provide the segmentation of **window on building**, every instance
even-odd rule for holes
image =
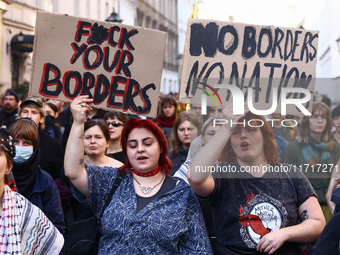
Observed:
[[[162,93],[166,92],[166,84],[167,86],[166,81],[167,83],[166,78],[164,78],[163,80],[162,89],[161,87],[161,92],[164,92]]]
[[[151,24],[151,17],[149,16],[147,16],[145,20],[145,22],[144,27],[149,28],[151,27],[150,22]]]

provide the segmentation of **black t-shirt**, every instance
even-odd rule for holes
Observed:
[[[217,241],[225,246],[238,247],[244,249],[255,249],[262,236],[272,231],[299,223],[298,207],[303,203],[311,196],[316,196],[315,192],[307,179],[302,173],[298,172],[289,174],[281,171],[276,173],[265,173],[262,178],[256,178],[246,172],[237,176],[242,178],[230,178],[231,174],[226,178],[218,178],[214,177],[215,184],[215,188],[208,198],[210,203],[214,220],[214,229]],[[237,169],[241,169],[238,163],[233,164]],[[219,166],[229,165],[224,163]]]
[[[160,197],[165,194],[169,191],[173,189],[175,187],[178,180],[171,176],[167,175],[160,189],[154,196],[148,197],[142,197],[138,195],[137,196],[137,213],[143,209],[145,207],[151,202],[155,199]]]
[[[109,154],[106,155],[117,160],[123,163],[124,165],[126,162],[126,161],[123,151],[118,152]]]

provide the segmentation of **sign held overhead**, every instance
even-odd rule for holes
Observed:
[[[305,101],[305,108],[311,109],[312,95],[314,87],[318,42],[318,32],[294,28],[286,28],[270,26],[264,26],[196,19],[190,19],[188,23],[182,70],[180,97],[180,102],[191,103],[199,103],[202,94],[212,93],[211,97],[217,95],[223,105],[230,100],[234,100],[230,85],[237,86],[243,93],[245,102],[251,94],[254,107],[259,110],[268,109],[277,98],[280,104],[282,88],[287,94],[286,100],[296,100]],[[298,107],[292,106],[287,110],[287,114],[302,114]],[[303,90],[296,90],[292,88],[299,88]],[[208,89],[213,88],[215,92]],[[209,104],[212,105],[212,99]]]
[[[33,69],[29,94],[33,96],[57,99],[63,101],[71,101],[79,95],[88,95],[94,99],[94,107],[110,110],[114,110],[153,117],[157,116],[157,107],[166,41],[166,33],[154,30],[120,24],[103,22],[57,14],[38,12],[37,16],[33,58]]]

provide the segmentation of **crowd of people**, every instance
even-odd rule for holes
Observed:
[[[259,116],[247,111],[241,115],[233,115],[231,106],[222,107],[208,107],[207,115],[201,116],[200,105],[183,105],[172,95],[160,97],[157,118],[152,118],[92,108],[92,99],[87,96],[78,96],[69,105],[56,100],[47,100],[31,97],[23,99],[11,88],[3,94],[0,115],[0,157],[1,161],[0,196],[2,200],[0,226],[0,253],[8,254],[25,249],[34,254],[64,254],[63,243],[67,238],[73,222],[87,214],[101,215],[101,237],[99,243],[98,254],[120,253],[125,254],[311,254],[322,254],[329,233],[334,233],[326,223],[335,224],[340,206],[340,175],[337,170],[340,166],[340,106],[332,106],[319,101],[313,102],[312,115],[299,118],[289,116],[291,127],[279,125],[286,117],[274,113],[270,116]],[[42,218],[46,233],[35,232],[36,246],[26,247],[28,235],[34,230],[33,221]],[[124,177],[106,208],[104,204],[120,172]],[[222,118],[239,124],[233,126],[221,124],[217,120]],[[252,125],[241,125],[255,119]],[[9,222],[8,215],[13,215],[13,220]],[[271,123],[267,119],[280,120]],[[39,253],[42,249],[49,253]]]

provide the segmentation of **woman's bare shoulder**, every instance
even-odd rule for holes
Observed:
[[[108,158],[108,165],[112,167],[118,168],[122,166],[123,164],[123,163],[117,160],[110,157],[106,157]]]

